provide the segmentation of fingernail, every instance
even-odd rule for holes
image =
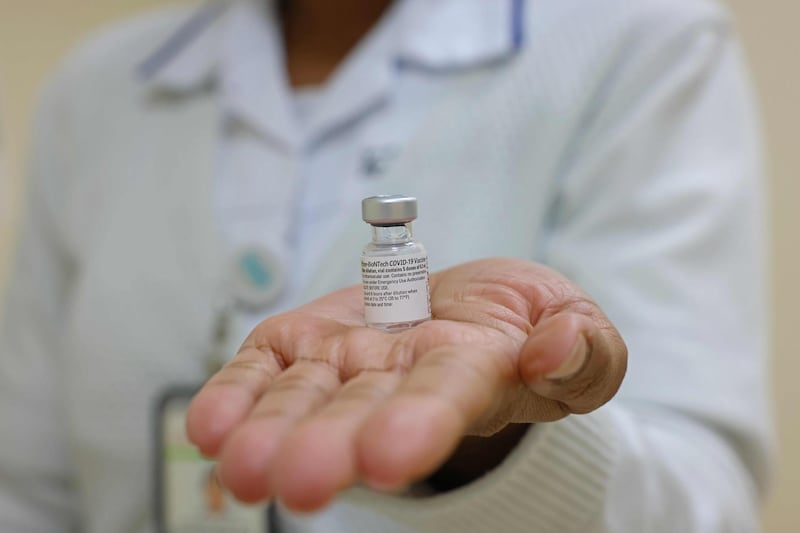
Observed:
[[[579,372],[583,366],[586,360],[588,349],[588,345],[584,336],[579,334],[578,338],[571,350],[569,355],[556,370],[546,375],[546,379],[553,380],[562,380],[571,377]]]

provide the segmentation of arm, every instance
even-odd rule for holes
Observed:
[[[23,220],[11,276],[8,281],[0,323],[0,477],[0,531],[70,531],[78,522],[65,436],[64,418],[59,410],[61,392],[58,381],[58,335],[65,316],[65,299],[68,283],[68,262],[59,233],[57,210],[63,198],[54,187],[66,171],[61,151],[66,139],[63,111],[55,98],[61,87],[56,85],[44,97],[35,131],[32,163],[28,183],[28,204]]]
[[[551,214],[551,233],[541,249],[546,262],[577,283],[596,299],[626,340],[630,354],[628,375],[618,395],[607,406],[588,416],[534,426],[502,465],[479,480],[475,466],[452,460],[441,470],[460,489],[425,502],[410,503],[364,495],[364,504],[415,528],[451,531],[486,528],[508,531],[553,531],[640,533],[714,533],[753,532],[759,530],[759,504],[768,483],[772,430],[766,390],[766,331],[762,173],[757,128],[740,53],[724,20],[701,21],[668,37],[648,40],[615,69],[593,102],[560,176],[560,190]],[[509,444],[488,439],[481,444],[490,449]]]
[[[771,429],[766,389],[765,250],[762,205],[762,175],[758,129],[740,55],[727,20],[702,21],[672,36],[667,45],[644,51],[603,94],[602,113],[594,119],[563,177],[563,192],[554,221],[554,233],[544,249],[548,262],[589,290],[620,329],[632,353],[627,381],[611,407],[618,433],[617,456],[604,500],[605,523],[610,531],[756,532],[759,502],[767,484]]]

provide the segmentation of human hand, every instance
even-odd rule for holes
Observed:
[[[615,395],[626,370],[627,352],[620,335],[595,303],[571,282],[542,264],[512,259],[487,259],[460,265],[430,276],[432,320],[397,334],[364,327],[361,286],[353,286],[328,295],[299,309],[264,320],[248,337],[238,355],[205,385],[191,403],[187,421],[189,437],[205,455],[218,458],[220,479],[240,500],[254,502],[275,497],[294,510],[311,511],[323,507],[339,492],[360,481],[379,489],[397,489],[426,476],[446,461],[465,435],[492,435],[511,423],[552,422],[572,413],[586,413],[599,407]]]

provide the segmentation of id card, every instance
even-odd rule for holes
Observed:
[[[220,484],[215,473],[215,463],[203,457],[189,441],[185,432],[186,414],[190,400],[196,390],[187,388],[170,390],[160,399],[156,419],[156,432],[155,513],[157,529],[160,533],[268,533],[268,510],[265,506],[256,507],[239,504]]]

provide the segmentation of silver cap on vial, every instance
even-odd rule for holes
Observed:
[[[382,195],[365,198],[362,202],[362,217],[364,221],[372,225],[382,226],[389,225],[399,225],[409,223],[417,218],[417,198],[401,195]]]

